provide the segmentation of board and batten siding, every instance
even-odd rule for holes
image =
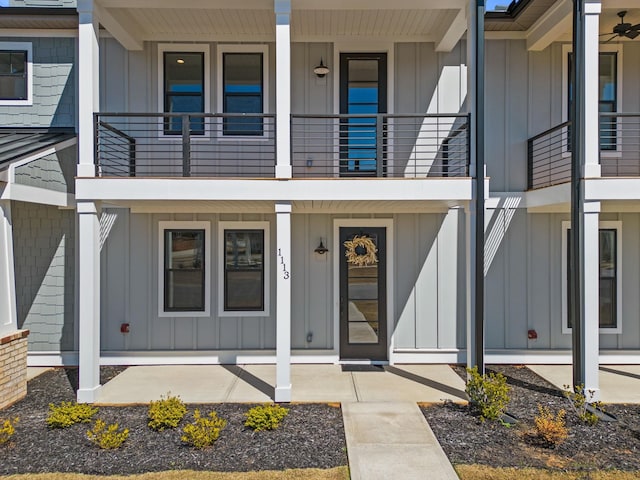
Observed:
[[[562,222],[571,220],[568,213],[547,214],[543,213],[527,214],[525,209],[515,207],[507,204],[487,211],[486,246],[486,349],[518,349],[567,350],[571,348],[571,335],[562,332],[562,273]],[[640,281],[640,213],[600,213],[600,221],[622,221],[622,312],[622,332],[618,334],[601,333],[600,338],[600,349],[640,349],[640,303],[637,292]],[[528,329],[536,330],[538,338],[534,340],[527,339]]]
[[[42,38],[0,37],[0,42],[27,42],[32,44],[33,60],[33,105],[5,106],[0,106],[0,117],[2,126],[13,127],[75,127],[76,111],[76,69],[75,65],[76,39],[72,38]]]
[[[101,221],[102,314],[101,337],[103,351],[204,350],[273,350],[275,346],[275,269],[271,267],[271,314],[267,317],[218,317],[218,221],[269,221],[271,225],[271,263],[276,266],[274,215],[252,214],[132,214],[126,209],[104,209]],[[395,236],[394,315],[392,332],[399,350],[461,347],[463,340],[465,303],[464,284],[464,237],[458,233],[463,226],[463,213],[454,209],[448,214],[402,214],[382,216],[356,216],[360,218],[393,218]],[[292,349],[297,350],[333,350],[335,332],[333,286],[336,277],[333,269],[332,252],[322,256],[313,252],[321,237],[327,246],[333,245],[333,226],[335,218],[345,219],[344,215],[316,214],[293,214],[292,219]],[[211,221],[211,317],[158,317],[158,222],[163,221],[193,221]],[[130,334],[120,334],[120,323],[130,323]]]

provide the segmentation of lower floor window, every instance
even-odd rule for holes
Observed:
[[[602,228],[606,223],[620,223],[618,222],[602,222],[599,231],[599,249],[598,253],[599,273],[599,328],[606,329],[619,330],[619,320],[618,316],[620,280],[619,246],[620,225]],[[570,266],[571,256],[571,230],[566,227],[565,242],[566,260],[565,264],[566,274],[566,324],[568,328],[572,328],[572,319],[571,302],[569,301],[573,278]]]
[[[225,251],[224,258],[224,311],[261,311],[265,310],[264,295],[264,230],[234,229],[224,229],[224,238]]]

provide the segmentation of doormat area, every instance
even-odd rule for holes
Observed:
[[[384,365],[360,365],[354,364],[356,365],[342,365],[342,371],[345,372],[384,372]]]

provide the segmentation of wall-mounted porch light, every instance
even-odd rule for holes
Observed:
[[[323,62],[323,58],[321,56],[321,59],[320,64],[314,67],[313,72],[318,78],[322,78],[329,73],[330,73],[330,69],[326,66],[325,66]]]
[[[323,255],[329,251],[324,245],[322,239],[320,239],[320,242],[318,246],[314,251],[316,253]]]

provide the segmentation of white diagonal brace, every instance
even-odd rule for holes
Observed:
[[[572,27],[572,0],[559,0],[542,16],[534,24],[527,33],[527,48],[531,51],[542,51],[562,35],[570,32]]]
[[[466,9],[461,8],[452,22],[444,32],[440,39],[436,44],[435,50],[438,52],[450,52],[457,44],[467,30],[467,20]]]
[[[102,26],[113,35],[113,36],[126,50],[139,51],[143,50],[143,41],[140,36],[141,28],[131,20],[116,17],[111,11],[96,3],[94,6],[94,10]]]

